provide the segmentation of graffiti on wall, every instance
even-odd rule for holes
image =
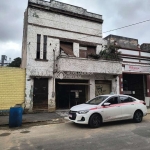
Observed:
[[[96,84],[95,87],[95,95],[98,96],[99,95],[110,94],[110,84]]]

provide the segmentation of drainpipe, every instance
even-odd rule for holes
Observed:
[[[55,79],[54,77],[55,69],[56,62],[55,57],[55,50],[53,48],[53,56],[54,60],[53,67],[53,85],[52,98],[56,97],[55,96],[55,92],[53,91],[55,91],[54,86],[55,88],[55,81],[54,83]]]

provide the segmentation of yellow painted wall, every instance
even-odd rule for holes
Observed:
[[[9,107],[13,107],[17,104],[20,104],[24,102],[25,94],[25,69],[18,68],[4,67],[0,67],[0,110],[6,110],[11,108]]]

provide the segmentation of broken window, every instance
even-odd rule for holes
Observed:
[[[92,54],[96,54],[96,47],[92,46],[82,46],[82,44],[79,48],[79,57],[84,58],[88,58],[88,55]]]
[[[73,43],[66,42],[62,42],[61,40],[60,45],[60,53],[62,53],[62,50],[66,55],[70,56],[73,56],[74,58],[73,49]]]

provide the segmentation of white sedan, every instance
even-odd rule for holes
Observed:
[[[69,112],[69,119],[74,122],[80,124],[88,124],[92,127],[94,128],[98,127],[104,122],[116,121],[121,120],[133,119],[135,121],[133,122],[140,123],[142,120],[143,116],[147,115],[147,108],[145,102],[141,100],[139,100],[133,97],[125,95],[100,95],[91,100],[88,101],[84,104],[77,105],[71,108]]]

